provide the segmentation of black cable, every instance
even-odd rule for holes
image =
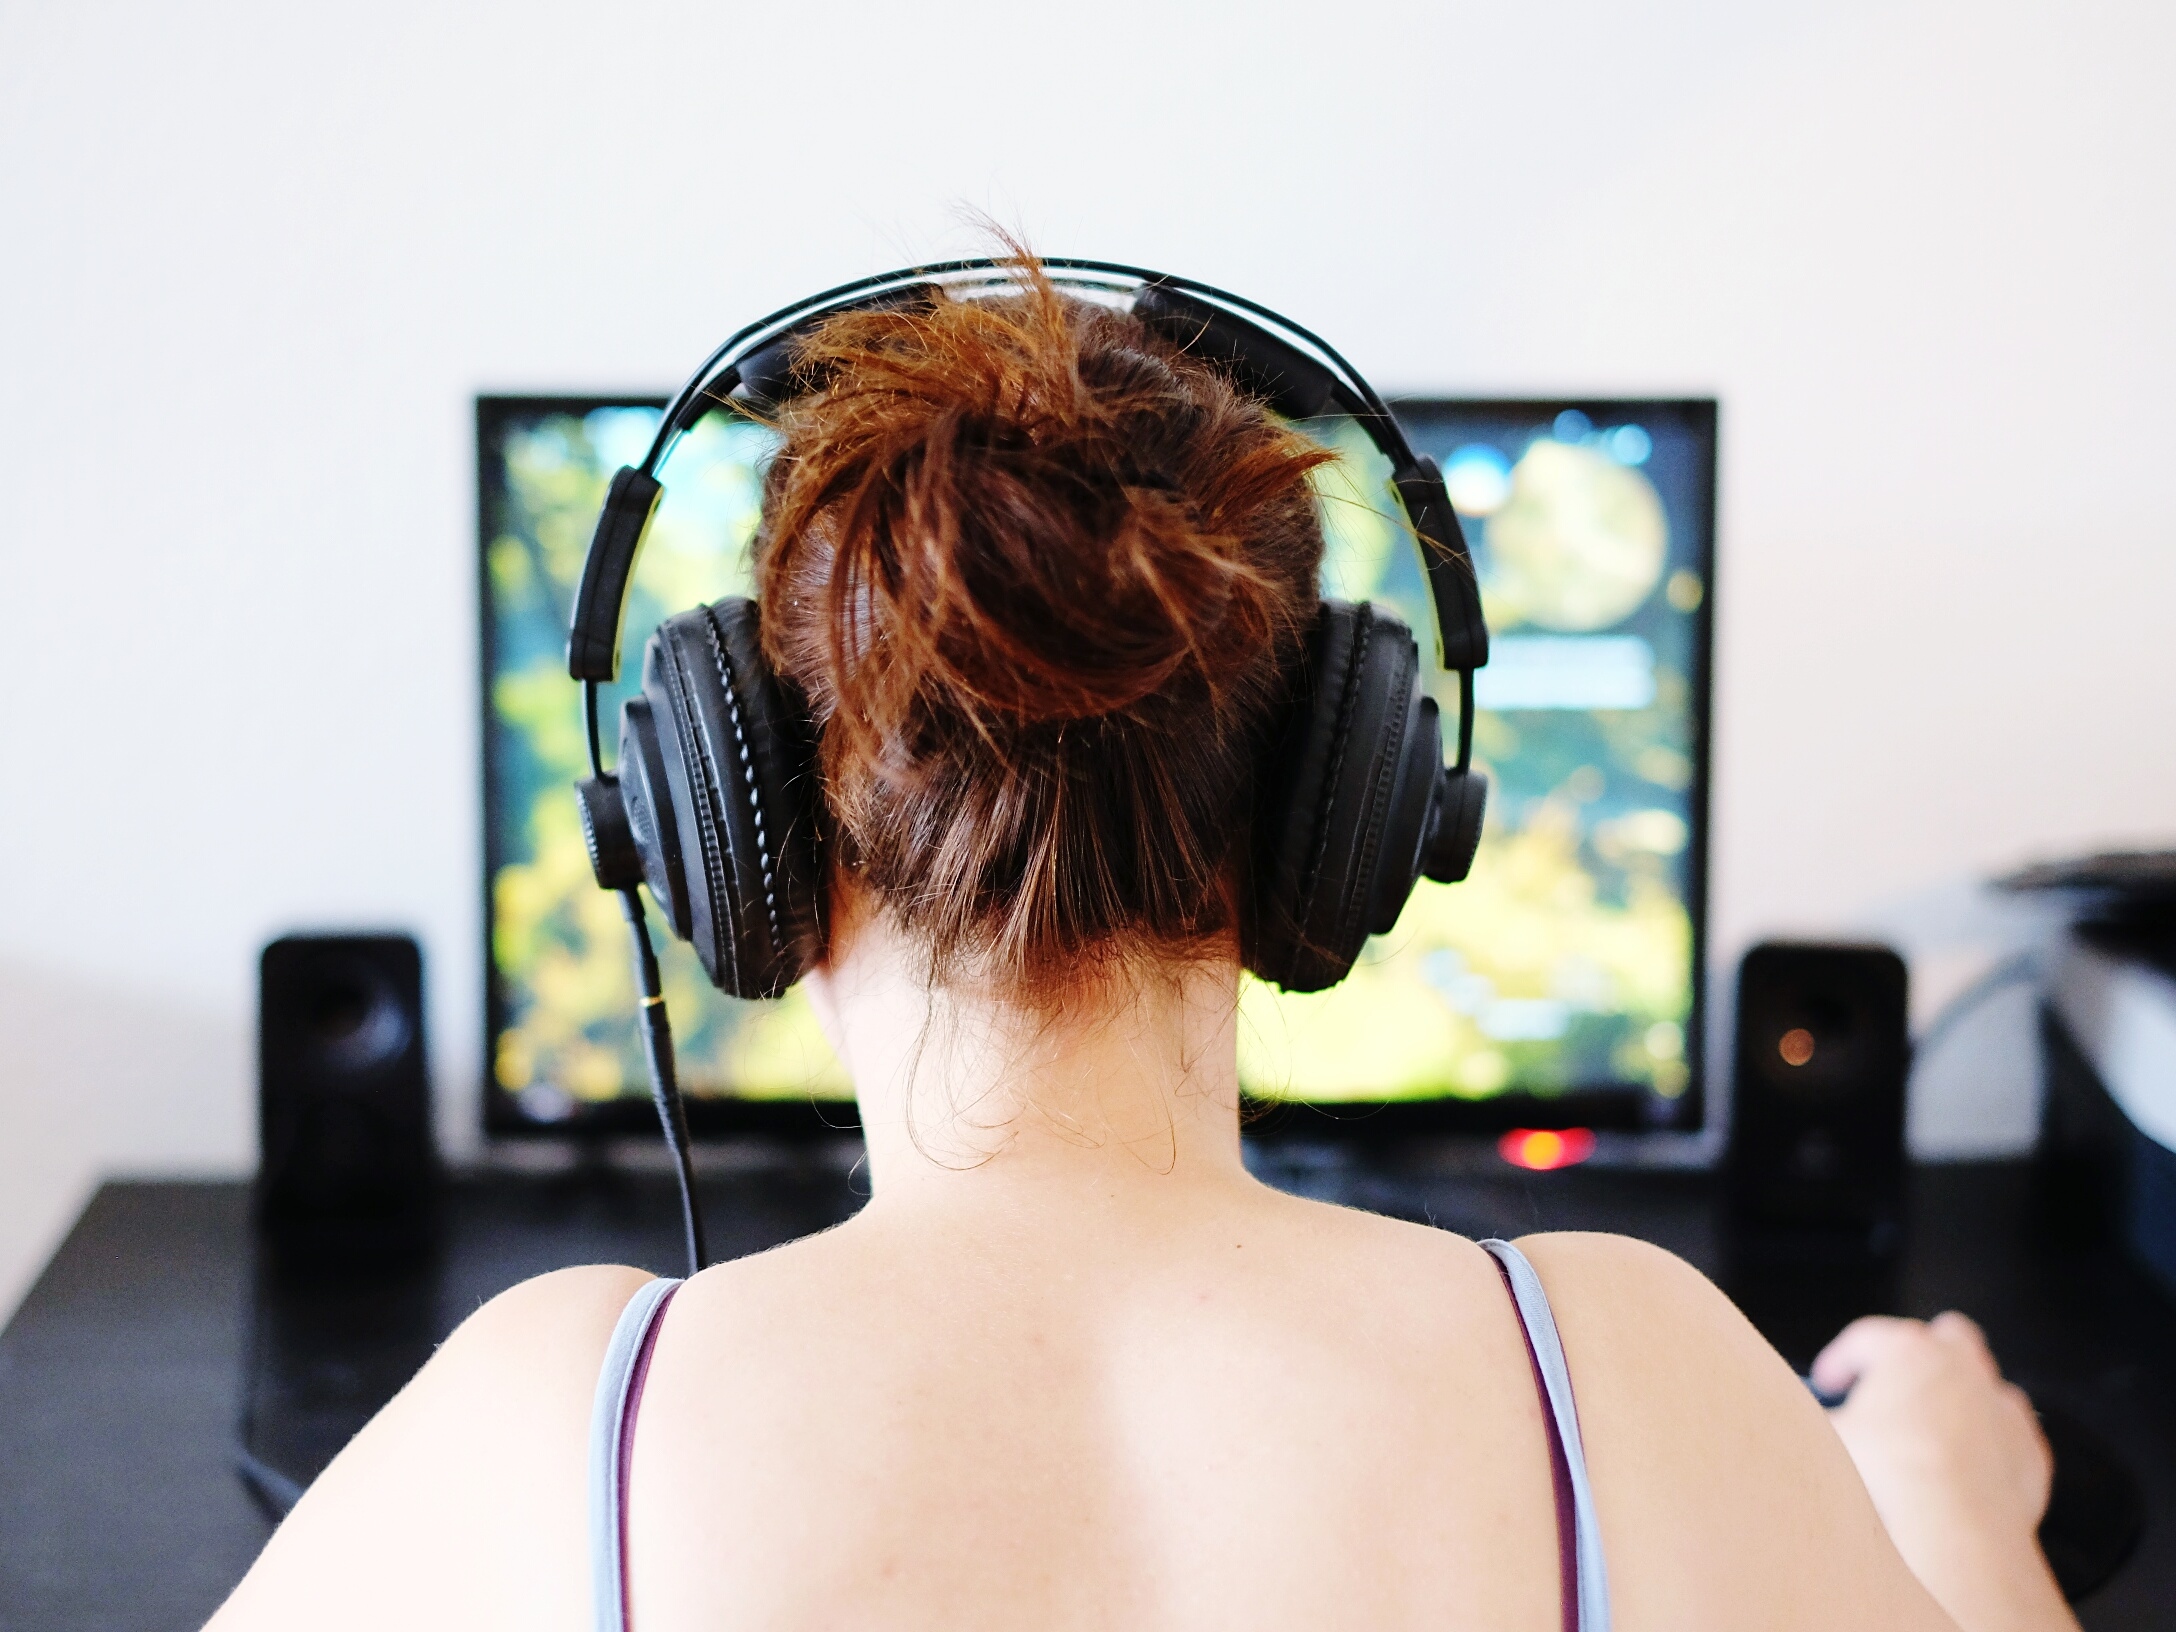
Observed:
[[[2037,950],[2029,950],[2000,961],[1951,998],[1929,1021],[1914,1042],[1914,1055],[1922,1058],[1989,999],[2012,986],[2036,981],[2041,972],[2041,959]]]
[[[237,1445],[234,1454],[234,1465],[245,1486],[266,1516],[276,1523],[285,1518],[300,1500],[306,1487],[287,1474],[258,1457],[244,1445]]]
[[[684,1104],[677,1082],[672,1039],[661,986],[661,974],[637,890],[618,891],[634,939],[643,1039],[653,1094],[665,1140],[674,1161],[682,1209],[690,1276],[698,1273],[709,1263],[703,1227],[695,1195],[689,1135]]]
[[[286,1517],[304,1492],[304,1484],[258,1456],[254,1450],[258,1391],[263,1369],[264,1348],[262,1302],[264,1294],[261,1281],[251,1290],[243,1342],[243,1377],[232,1448],[232,1465],[252,1498],[267,1518],[276,1524]]]
[[[602,779],[605,774],[602,760],[599,712],[598,683],[594,680],[585,680],[583,684],[584,711],[588,752],[591,776]]]

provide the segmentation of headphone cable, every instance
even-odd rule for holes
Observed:
[[[695,1194],[689,1133],[683,1098],[678,1085],[672,1037],[662,991],[661,972],[637,889],[632,887],[617,891],[633,937],[644,1050],[654,1102],[668,1150],[673,1159],[679,1193],[690,1276],[699,1273],[708,1263],[706,1240]],[[603,780],[598,685],[591,679],[583,684],[584,721],[592,775]]]
[[[654,1100],[667,1146],[673,1158],[678,1183],[690,1277],[700,1272],[709,1262],[702,1220],[695,1194],[689,1135],[684,1103],[677,1081],[672,1038],[662,990],[660,969],[637,890],[631,888],[618,892],[633,936],[644,1048]]]

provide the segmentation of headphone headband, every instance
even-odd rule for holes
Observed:
[[[1470,752],[1471,671],[1487,661],[1488,639],[1470,555],[1437,467],[1414,452],[1386,404],[1358,372],[1320,337],[1261,305],[1207,284],[1117,263],[1053,257],[1039,264],[1055,285],[1126,309],[1179,349],[1214,365],[1285,418],[1301,420],[1337,412],[1352,417],[1392,466],[1392,482],[1419,550],[1436,626],[1438,665],[1461,676],[1460,769]],[[1023,278],[1018,262],[983,257],[875,275],[811,296],[744,327],[719,346],[674,397],[640,466],[623,468],[611,482],[585,565],[570,625],[569,673],[592,685],[617,679],[625,595],[639,549],[663,489],[656,475],[680,436],[714,408],[781,400],[793,386],[793,341],[812,326],[840,313],[932,303],[943,296],[975,298],[1017,290]]]

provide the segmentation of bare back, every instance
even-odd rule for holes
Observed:
[[[708,1272],[682,1289],[660,1331],[634,1443],[628,1525],[634,1627],[1477,1628],[1559,1628],[1556,1516],[1545,1427],[1521,1331],[1492,1262],[1457,1237],[1244,1186],[1143,1210],[1132,1198],[1056,1232],[1008,1216],[876,1210],[819,1237]],[[1555,1236],[1525,1242],[1556,1307],[1578,1396],[1620,1629],[1948,1625],[1891,1548],[1839,1442],[1783,1365],[1700,1277],[1656,1250],[1608,1237]],[[545,1277],[487,1307],[318,1484],[216,1625],[588,1626],[584,1469],[590,1395],[608,1336],[640,1273],[600,1268]]]

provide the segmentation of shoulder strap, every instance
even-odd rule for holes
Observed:
[[[664,1310],[682,1283],[674,1278],[653,1279],[638,1289],[622,1313],[607,1349],[594,1398],[590,1433],[588,1495],[594,1626],[598,1632],[627,1632],[625,1498],[636,1411]]]
[[[1567,1364],[1553,1313],[1540,1279],[1527,1258],[1509,1242],[1491,1239],[1479,1243],[1495,1260],[1519,1316],[1550,1429],[1553,1471],[1558,1489],[1558,1524],[1564,1576],[1565,1632],[1610,1632],[1610,1606],[1606,1567]]]

